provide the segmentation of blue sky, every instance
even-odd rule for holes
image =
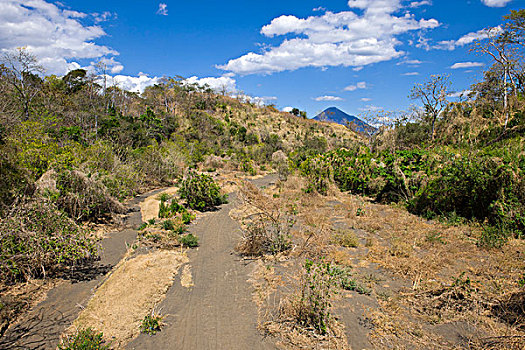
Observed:
[[[275,104],[280,109],[293,106],[307,111],[310,118],[328,106],[336,106],[351,114],[359,115],[365,111],[378,109],[395,110],[406,109],[412,102],[407,97],[412,86],[427,79],[431,74],[450,73],[453,91],[468,90],[470,85],[481,79],[482,72],[490,63],[489,58],[469,52],[472,40],[484,37],[480,30],[500,24],[504,15],[525,5],[525,0],[462,0],[404,1],[400,0],[276,1],[178,1],[120,0],[106,1],[63,0],[59,2],[40,0],[1,0],[0,5],[0,51],[26,46],[39,58],[49,74],[63,75],[68,69],[82,67],[92,69],[96,62],[103,60],[117,85],[131,89],[141,89],[163,75],[186,77],[190,81],[228,89],[230,93],[251,95],[258,101]]]

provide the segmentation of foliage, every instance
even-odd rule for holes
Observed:
[[[330,263],[322,261],[316,262],[307,259],[303,267],[303,271],[300,289],[300,294],[295,306],[296,313],[295,316],[297,323],[305,327],[311,327],[321,334],[327,334],[332,317],[330,311],[331,305],[331,299],[336,290],[337,283],[341,270]]]
[[[181,184],[179,192],[181,198],[185,199],[189,208],[201,211],[210,210],[217,206],[227,202],[227,195],[222,195],[219,187],[210,175],[203,174],[199,174],[191,170],[184,179]]]
[[[198,237],[190,233],[189,234],[183,235],[179,240],[182,245],[187,247],[192,248],[196,247],[199,245],[198,241],[199,241]]]
[[[58,211],[52,203],[46,202],[26,202],[18,205],[11,210],[9,217],[0,222],[0,276],[3,281],[9,282],[27,279],[48,274],[60,270],[96,257],[97,253],[95,242],[88,234],[86,230],[82,229],[64,214]]]
[[[150,335],[154,335],[161,330],[162,322],[163,317],[152,312],[151,315],[146,315],[142,321],[140,326],[140,330],[142,334],[143,333]]]
[[[103,339],[103,332],[97,332],[91,328],[81,328],[76,331],[73,335],[66,335],[65,337],[58,346],[58,350],[105,350],[110,348],[109,345],[106,345]]]

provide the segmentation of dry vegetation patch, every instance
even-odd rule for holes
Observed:
[[[139,334],[141,321],[163,298],[168,289],[172,285],[174,278],[182,264],[188,263],[187,255],[172,251],[159,250],[122,261],[117,266],[115,270],[95,292],[93,296],[74,323],[73,328],[81,328],[90,327],[104,333],[105,338],[112,341],[113,347],[120,348],[134,337]]]
[[[525,347],[524,316],[525,260],[523,254],[525,244],[520,240],[511,240],[502,249],[485,249],[476,245],[482,229],[476,225],[456,225],[443,222],[425,220],[409,213],[402,206],[374,204],[370,199],[333,191],[327,196],[304,193],[305,181],[290,175],[289,180],[261,190],[249,187],[249,199],[232,215],[248,228],[247,224],[263,206],[266,210],[283,208],[292,209],[297,221],[289,235],[294,247],[285,257],[262,256],[252,278],[256,299],[260,309],[259,318],[261,329],[278,337],[283,347],[298,348],[311,348],[322,347],[341,348],[342,344],[321,341],[320,335],[299,326],[293,319],[299,287],[300,267],[305,258],[323,260],[338,266],[352,268],[348,281],[349,290],[332,300],[339,305],[357,303],[352,293],[358,293],[376,301],[368,304],[364,315],[354,315],[366,321],[370,328],[369,341],[375,348],[386,349],[451,349],[455,348],[490,349],[520,349]],[[332,341],[340,338],[332,333]],[[336,323],[333,329],[341,326]]]

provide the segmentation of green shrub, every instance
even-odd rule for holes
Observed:
[[[150,315],[145,316],[141,323],[140,330],[143,333],[150,335],[154,335],[161,330],[162,322],[163,317],[152,312],[152,314]]]
[[[198,237],[190,233],[186,235],[183,235],[179,240],[179,242],[183,245],[188,247],[191,248],[197,247],[199,245],[198,241],[199,241]]]
[[[90,328],[76,330],[75,334],[66,336],[57,347],[60,350],[104,350],[109,349],[109,345],[105,345],[105,341],[103,339],[103,332],[97,332]]]
[[[333,172],[332,167],[329,161],[322,157],[318,157],[314,158],[309,158],[301,164],[300,168],[302,176],[306,177],[308,182],[307,187],[305,190],[306,193],[310,193],[315,191],[322,195],[326,195],[328,191],[329,185],[331,181],[333,176]]]
[[[181,198],[186,200],[189,208],[201,211],[209,210],[221,204],[226,203],[227,199],[227,195],[221,195],[219,186],[215,182],[210,176],[203,174],[198,174],[191,170],[181,183],[179,193]]]
[[[321,334],[327,334],[332,317],[330,312],[332,295],[335,293],[335,289],[341,271],[327,262],[314,262],[307,259],[303,267],[303,274],[300,289],[300,296],[296,303],[296,312],[295,317],[297,322],[304,327],[310,328],[311,327]]]

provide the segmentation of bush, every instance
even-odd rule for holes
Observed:
[[[109,349],[109,345],[105,345],[105,341],[103,339],[103,332],[97,332],[90,328],[85,329],[80,329],[75,332],[75,334],[66,336],[57,347],[60,350],[104,350]]]
[[[140,329],[142,333],[148,334],[150,335],[154,335],[161,330],[162,322],[163,317],[153,312],[149,315],[145,316],[141,323]]]
[[[81,228],[64,214],[58,211],[52,203],[46,202],[26,202],[14,208],[9,217],[0,222],[0,279],[6,281],[27,280],[32,277],[41,276],[93,258],[98,254],[94,239],[89,237],[87,231]]]
[[[306,193],[310,193],[315,191],[322,195],[326,195],[328,191],[329,185],[332,179],[333,170],[331,164],[325,159],[321,157],[317,157],[313,158],[309,158],[301,164],[300,168],[301,170],[301,174],[307,179],[308,183],[307,187],[305,190]]]
[[[56,188],[50,187],[44,188],[40,187],[49,194],[53,194],[58,207],[68,214],[72,218],[77,222],[84,221],[94,221],[110,215],[113,213],[125,213],[125,207],[111,196],[106,187],[101,183],[87,176],[83,173],[79,171],[62,170],[57,175],[53,172],[48,172],[44,176],[51,178],[56,178]]]
[[[331,315],[330,311],[331,305],[331,300],[338,282],[340,271],[328,262],[314,262],[307,259],[303,267],[303,273],[300,288],[300,294],[294,304],[294,317],[297,323],[306,328],[312,328],[323,335],[327,333],[331,322]]]
[[[227,195],[221,195],[219,186],[215,182],[209,175],[199,174],[191,170],[181,183],[181,186],[179,192],[181,198],[186,200],[189,208],[201,211],[210,210],[217,206],[227,202]]]
[[[179,242],[183,245],[188,247],[191,248],[197,247],[199,245],[198,241],[199,241],[198,237],[190,233],[189,234],[182,236],[179,240]]]

